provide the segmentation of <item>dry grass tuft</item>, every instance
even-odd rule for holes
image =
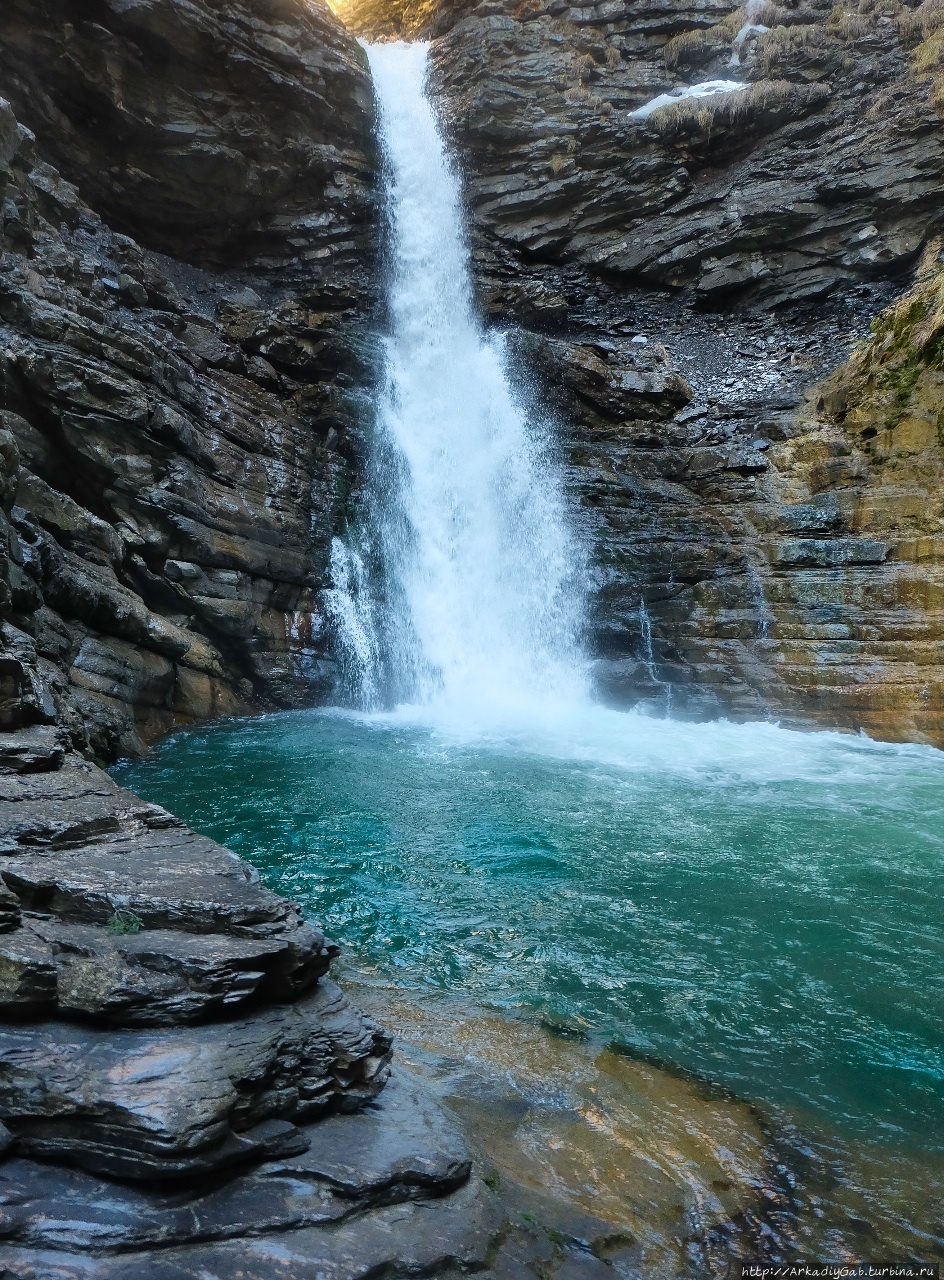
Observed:
[[[944,30],[940,30],[933,33],[916,47],[913,53],[913,65],[916,72],[920,75],[932,73],[942,66],[944,62]]]
[[[847,43],[853,43],[871,33],[874,28],[872,19],[866,14],[851,12],[838,8],[833,10],[827,23],[827,31]]]
[[[802,24],[789,27],[778,26],[761,36],[757,48],[758,63],[765,73],[769,74],[779,67],[814,60],[834,46],[833,38],[825,28],[817,24]]]
[[[901,89],[894,85],[877,92],[871,99],[863,117],[868,123],[884,123],[896,112]]]
[[[828,97],[830,92],[822,85],[798,85],[784,80],[766,80],[753,83],[747,90],[713,95],[705,98],[691,98],[657,109],[649,119],[651,127],[665,137],[699,133],[710,134],[713,128],[721,126],[746,126],[766,116],[781,116],[798,114]]]
[[[707,61],[720,46],[718,41],[712,39],[708,31],[701,29],[694,29],[679,34],[668,41],[662,51],[667,69],[672,70],[682,67],[698,66]]]
[[[753,19],[756,24],[762,25],[772,28],[780,26],[788,26],[800,24],[803,20],[798,11],[770,2],[764,5]]]
[[[747,20],[747,7],[740,7],[730,13],[712,29],[726,35],[731,41]]]
[[[928,82],[930,99],[938,115],[944,119],[944,0],[926,0],[915,9],[903,11],[898,17],[898,29],[904,44],[913,46],[912,57],[912,69],[917,79]]]
[[[944,26],[944,0],[926,0],[915,9],[904,8],[898,15],[897,20],[901,38],[908,44],[915,44],[930,38]]]
[[[564,100],[572,104],[587,103],[591,97],[590,91],[582,84],[576,84],[569,87],[563,94]]]

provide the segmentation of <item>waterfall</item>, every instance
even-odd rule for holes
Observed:
[[[502,336],[487,334],[474,311],[459,181],[449,159],[426,88],[428,48],[421,44],[365,45],[373,75],[384,159],[389,240],[388,318],[383,379],[379,392],[362,507],[357,527],[333,547],[333,588],[327,598],[351,695],[365,709],[401,703],[481,707],[584,700],[589,686],[580,641],[585,570],[580,544],[571,530],[562,477],[551,432],[511,384]]]

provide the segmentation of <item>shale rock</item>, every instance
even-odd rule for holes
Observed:
[[[889,455],[817,408],[816,382],[842,364],[923,255],[936,258],[935,213],[944,176],[939,116],[943,83],[932,11],[864,5],[858,13],[818,0],[748,11],[724,3],[568,6],[565,1],[393,4],[352,0],[344,12],[356,30],[431,36],[432,81],[464,174],[476,288],[487,316],[523,331],[513,341],[524,385],[542,389],[563,441],[570,489],[585,541],[597,682],[608,700],[644,702],[672,715],[761,717],[862,729],[877,736],[942,742],[943,692],[935,673],[942,633],[934,546],[940,505],[930,369],[922,386],[927,405],[920,431],[909,411]],[[714,79],[740,82],[741,89],[640,111],[658,95]],[[872,374],[853,360],[851,380]],[[927,478],[905,461],[913,449]]]
[[[0,1253],[6,1274],[19,1280],[53,1274],[60,1280],[92,1277],[96,1280],[125,1280],[145,1269],[150,1280],[198,1280],[210,1275],[222,1280],[364,1280],[376,1274],[442,1276],[456,1273],[457,1268],[481,1271],[505,1218],[499,1200],[477,1181],[446,1199],[410,1201],[380,1208],[356,1219],[269,1234],[253,1232],[245,1239],[91,1258],[82,1252],[5,1248]]]
[[[356,1012],[334,984],[324,981],[299,1001],[254,1012],[250,1017],[193,1028],[108,1032],[55,1022],[0,1031],[0,1110],[20,1152],[75,1165],[98,1173],[135,1180],[189,1178],[257,1158],[275,1148],[296,1146],[295,1120],[307,1121],[335,1107],[357,1108],[376,1094],[385,1082],[389,1043],[372,1023]],[[272,1127],[272,1120],[289,1120],[289,1125]]]
[[[207,1179],[197,1188],[105,1184],[82,1170],[55,1167],[17,1156],[0,1166],[0,1265],[9,1276],[61,1276],[122,1277],[137,1274],[172,1277],[229,1276],[356,1279],[386,1269],[395,1274],[454,1275],[457,1266],[502,1280],[525,1276],[611,1278],[633,1274],[603,1257],[620,1246],[619,1232],[570,1206],[554,1203],[509,1181],[500,1192],[471,1174],[471,1160],[462,1133],[422,1078],[400,1066],[379,1098],[354,1115],[335,1115],[295,1131],[306,1150],[265,1160],[231,1180]]]
[[[390,1039],[323,977],[335,950],[318,929],[304,923],[293,905],[260,885],[256,874],[226,849],[190,831],[168,813],[124,791],[93,765],[69,755],[60,768],[22,774],[18,757],[0,779],[0,828],[5,832],[0,879],[0,1002],[7,1013],[45,1018],[0,1028],[0,1112],[20,1152],[78,1165],[97,1173],[133,1179],[187,1178],[304,1147],[295,1126],[335,1109],[356,1109],[378,1094],[387,1077]]]
[[[89,925],[71,925],[31,914],[21,928],[0,942],[0,1007],[9,1013],[59,1012],[96,1017],[121,1025],[162,1025],[200,1021],[254,999],[289,998],[327,970],[331,952],[318,931],[299,926],[288,941],[278,936],[251,940],[204,932],[197,934],[168,929],[149,929],[123,937]],[[142,917],[124,907],[111,916],[119,929],[129,919],[137,926]]]
[[[300,1128],[304,1152],[263,1162],[236,1180],[181,1192],[126,1185],[105,1187],[95,1178],[80,1170],[56,1169],[21,1158],[10,1159],[0,1172],[5,1204],[0,1232],[8,1245],[99,1253],[195,1244],[309,1227],[325,1227],[380,1205],[436,1197],[455,1190],[469,1179],[470,1161],[461,1135],[410,1074],[400,1069],[377,1101],[353,1116],[336,1116]]]
[[[876,278],[913,264],[933,225],[944,160],[932,87],[912,61],[912,31],[877,7],[851,25],[833,5],[807,0],[793,8],[774,8],[747,33],[745,14],[730,4],[648,6],[645,12],[606,0],[579,8],[554,0],[522,5],[442,4],[425,22],[425,29],[442,37],[432,46],[436,77],[453,137],[463,157],[484,294],[529,277],[567,298],[554,267],[580,265],[586,290],[593,293],[601,276],[624,285],[684,291],[704,302],[735,297],[769,305],[825,295],[842,282]],[[746,89],[662,107],[643,117],[633,113],[660,94],[713,79],[741,82]],[[352,10],[355,22],[370,25],[370,5]]]
[[[268,4],[107,0],[78,9],[66,0],[9,0],[0,19],[0,57],[5,93],[22,122],[35,132],[47,158],[115,230],[129,233],[147,245],[193,263],[245,261],[251,253],[290,260],[299,251],[315,258],[327,251],[336,266],[338,242],[349,241],[340,253],[349,267],[357,239],[358,205],[364,206],[363,161],[369,142],[371,91],[363,53],[324,5],[283,0]],[[114,288],[131,307],[146,305],[151,282],[132,271],[117,273]],[[204,359],[213,344],[203,339]]]
[[[0,724],[12,731],[59,723],[73,746],[103,758],[133,751],[180,722],[324,696],[332,673],[323,602],[330,548],[351,479],[374,355],[361,330],[374,300],[375,196],[372,186],[371,100],[362,51],[326,9],[292,0],[264,9],[244,4],[108,3],[81,10],[51,1],[40,6],[13,3],[0,13],[0,67],[9,101],[0,102],[0,686]]]

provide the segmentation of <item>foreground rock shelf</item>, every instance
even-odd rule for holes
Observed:
[[[496,1277],[633,1275],[597,1253],[613,1235],[612,1225],[520,1187],[493,1185],[474,1175],[467,1141],[420,1075],[402,1066],[391,1076],[391,1038],[326,976],[335,948],[235,855],[122,788],[98,767],[72,752],[56,729],[41,726],[0,735],[0,1015],[0,1274],[24,1280],[114,1279],[144,1275],[157,1280],[324,1280],[352,1280],[377,1274],[447,1276],[467,1267]]]
[[[0,937],[0,996],[5,1014],[25,1020],[0,1029],[2,1113],[18,1150],[128,1179],[163,1180],[206,1173],[304,1144],[294,1126],[335,1109],[355,1109],[381,1090],[388,1072],[390,1038],[349,1004],[337,987],[324,977],[334,948],[289,903],[259,885],[257,876],[229,851],[193,833],[171,815],[117,787],[105,773],[77,756],[64,755],[56,768],[0,776],[5,844],[2,858],[4,932]]]

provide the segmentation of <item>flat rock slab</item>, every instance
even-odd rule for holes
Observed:
[[[466,1180],[472,1168],[464,1140],[425,1087],[409,1072],[401,1068],[395,1071],[381,1095],[367,1108],[353,1115],[336,1115],[321,1122],[311,1134],[312,1141],[305,1153],[259,1167],[257,1178],[314,1179],[331,1187],[340,1197],[357,1197],[367,1194],[389,1193],[401,1187],[413,1186],[430,1190],[454,1188]]]
[[[37,771],[56,769],[61,765],[65,755],[61,734],[55,726],[37,725],[0,734],[0,773],[27,774]]]
[[[111,1176],[141,1179],[192,1177],[264,1155],[271,1137],[253,1138],[253,1127],[270,1120],[307,1121],[335,1108],[354,1110],[378,1094],[387,1077],[391,1040],[352,1005],[333,982],[325,981],[296,1003],[263,1008],[250,1017],[198,1027],[173,1027],[157,1030],[105,1030],[57,1022],[0,1028],[0,1117],[15,1136],[18,1153],[39,1156]]]
[[[489,1248],[501,1228],[505,1214],[497,1197],[476,1179],[445,1199],[393,1204],[334,1225],[302,1228],[275,1234],[266,1232],[233,1242],[97,1258],[65,1251],[0,1248],[0,1269],[9,1280],[144,1280],[252,1280],[362,1280],[381,1275],[435,1275],[484,1267]]]
[[[41,773],[0,774],[0,853],[5,855],[82,845],[91,840],[121,833],[134,834],[149,829],[185,828],[183,823],[167,811],[117,786],[106,773],[85,761],[70,757],[63,768]]]
[[[99,927],[62,923],[54,918],[27,916],[21,928],[0,936],[0,1010],[22,1014],[88,1015],[125,1026],[188,1024],[234,1009],[252,999],[289,999],[325,974],[336,949],[328,945],[319,930],[301,925],[283,937],[239,938],[224,934],[197,934],[168,930],[149,930],[128,934],[113,934]]]
[[[291,1000],[322,977],[336,951],[318,929],[303,922],[295,905],[260,885],[257,873],[224,847],[189,830],[170,813],[117,786],[105,772],[72,755],[58,771],[0,776],[0,1009],[19,1015],[81,1015],[129,1026],[190,1023],[235,1010],[249,1001]]]
[[[370,1207],[444,1195],[467,1182],[471,1167],[464,1139],[418,1080],[407,1071],[398,1070],[378,1100],[354,1116],[330,1117],[300,1130],[308,1150],[302,1155],[267,1162],[223,1185],[171,1193],[104,1182],[83,1171],[55,1168],[17,1157],[0,1166],[0,1235],[7,1243],[35,1249],[79,1250],[93,1254],[122,1250],[189,1245],[335,1223]]]
[[[21,854],[0,858],[0,873],[27,910],[56,915],[62,920],[103,925],[119,910],[133,912],[147,929],[176,928],[196,933],[221,932],[261,936],[286,927],[298,919],[295,909],[284,899],[257,884],[242,861],[210,839],[185,830],[155,831],[86,844],[79,851],[67,850]]]

